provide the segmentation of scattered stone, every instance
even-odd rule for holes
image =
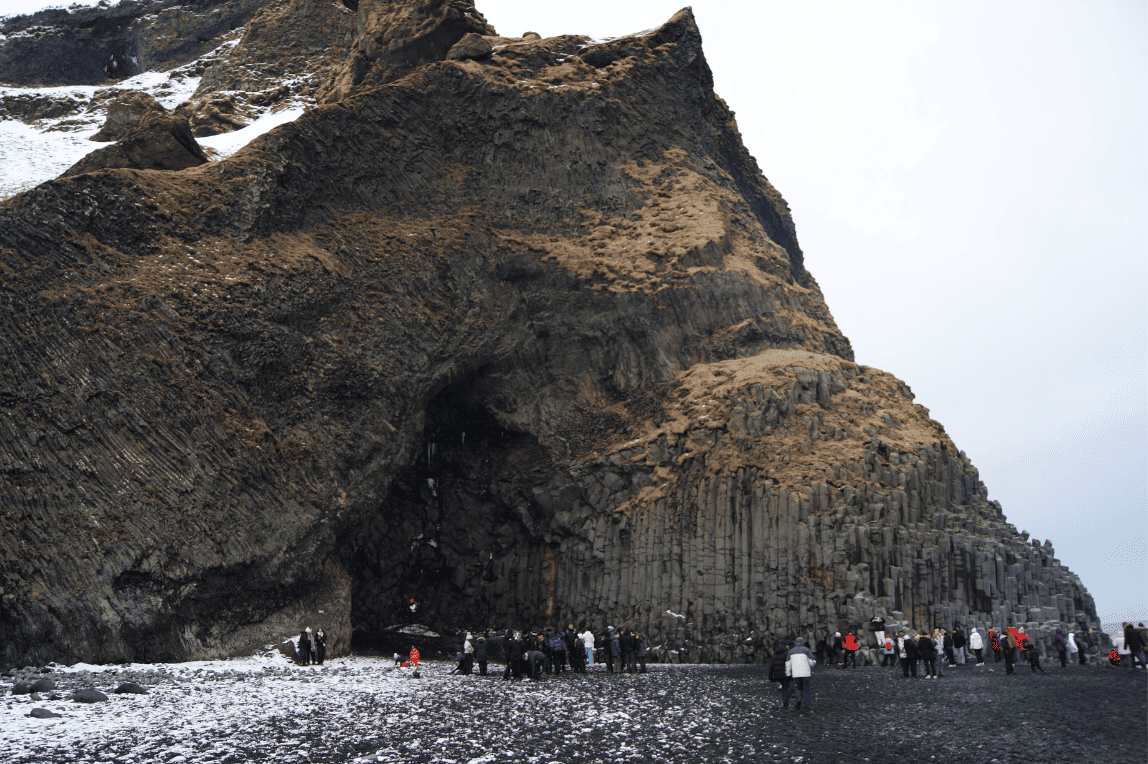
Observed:
[[[134,682],[126,682],[119,685],[114,692],[118,694],[148,694],[148,690],[139,684]]]
[[[50,679],[40,679],[31,684],[31,688],[32,692],[49,692],[56,689],[56,682]]]
[[[21,695],[30,694],[32,690],[30,683],[18,682],[11,687],[11,695]]]
[[[61,718],[62,715],[45,708],[37,708],[30,710],[32,711],[27,715],[34,718]]]
[[[108,696],[98,690],[92,689],[77,690],[73,695],[71,699],[75,702],[88,703],[94,703],[108,700]]]

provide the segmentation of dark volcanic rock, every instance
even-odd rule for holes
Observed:
[[[62,715],[51,711],[51,710],[43,708],[36,708],[31,710],[31,712],[27,715],[34,718],[61,718]]]
[[[74,10],[44,10],[33,14],[8,18],[0,22],[0,34],[6,37],[0,45],[0,82],[13,85],[91,85],[132,76],[145,71],[170,69],[193,60],[215,48],[225,33],[243,25],[263,5],[262,0],[200,0],[191,4],[181,0],[142,0],[118,3],[106,8],[82,8]]]
[[[109,102],[107,117],[103,126],[90,140],[98,142],[118,141],[123,138],[131,131],[141,126],[146,117],[165,114],[167,110],[150,95],[136,91],[129,91]]]
[[[115,144],[91,152],[62,174],[62,177],[108,169],[180,170],[200,165],[208,161],[206,156],[192,134],[187,120],[180,116],[152,112],[145,116],[141,125],[131,129]]]
[[[98,690],[92,689],[83,689],[75,691],[71,697],[74,702],[85,703],[94,703],[108,701],[108,696]]]
[[[764,636],[857,628],[874,613],[916,625],[1025,623],[1039,641],[1046,623],[1096,620],[1091,597],[1048,547],[1029,545],[989,500],[973,466],[896,377],[857,364],[804,263],[788,208],[742,145],[731,113],[714,93],[698,30],[688,9],[654,32],[595,45],[580,36],[500,41],[468,2],[359,2],[358,35],[324,105],[262,137],[226,161],[170,172],[85,172],[41,185],[0,205],[0,590],[0,662],[162,660],[240,654],[323,625],[332,657],[413,617],[438,631],[555,625],[632,626],[683,660],[760,661]],[[450,49],[470,31],[496,40],[488,60],[447,60]]]
[[[17,682],[12,685],[11,692],[12,695],[26,695],[33,692],[31,684],[24,682]]]
[[[447,57],[449,60],[484,59],[489,57],[493,51],[491,44],[480,35],[473,33],[468,33],[448,51]]]
[[[49,692],[56,689],[56,684],[53,680],[44,678],[46,679],[40,679],[31,684],[30,688],[32,692]]]

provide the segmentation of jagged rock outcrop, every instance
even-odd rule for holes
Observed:
[[[143,117],[139,125],[127,131],[116,143],[91,152],[62,174],[63,177],[105,169],[181,170],[200,165],[208,160],[195,138],[186,119],[161,112],[150,112]]]
[[[697,27],[688,8],[653,32],[596,45],[584,37],[499,38],[463,3],[362,3],[359,36],[328,103],[267,134],[228,160],[174,172],[122,170],[61,177],[0,205],[0,662],[154,660],[233,654],[321,623],[338,646],[414,617],[435,629],[619,623],[692,660],[749,660],[766,637],[857,625],[876,610],[917,625],[1095,621],[1094,605],[1078,578],[1008,525],[967,460],[895,377],[857,364],[805,265],[787,206],[743,147],[731,113],[714,94]],[[490,38],[489,59],[446,58],[467,32]]]
[[[108,103],[107,117],[102,127],[90,140],[98,142],[118,141],[130,131],[139,127],[148,116],[166,114],[167,110],[150,95],[136,91],[128,91]]]

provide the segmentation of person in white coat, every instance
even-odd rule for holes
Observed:
[[[1075,637],[1071,630],[1069,630],[1067,636],[1067,641],[1069,657],[1069,661],[1075,663],[1078,657],[1079,649],[1075,641]]]
[[[588,628],[579,636],[582,641],[586,652],[586,665],[588,666],[593,665],[594,661],[593,658],[595,639],[594,635],[591,630]]]
[[[806,645],[804,638],[796,638],[794,647],[787,654],[785,669],[786,676],[792,678],[794,686],[792,691],[797,695],[796,709],[801,710],[804,703],[811,711],[811,693],[810,689],[812,669],[816,664],[813,655]]]
[[[983,652],[984,644],[983,639],[977,629],[973,628],[969,636],[969,646],[973,651],[976,657],[976,666],[983,665]]]

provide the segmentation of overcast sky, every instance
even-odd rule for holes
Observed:
[[[1060,560],[1083,578],[1103,618],[1148,618],[1148,393],[1145,381],[1148,311],[1148,6],[1143,0],[1092,2],[824,2],[695,0],[693,5],[717,92],[734,111],[748,149],[791,207],[807,268],[819,282],[839,326],[852,342],[859,363],[884,369],[903,379],[977,466],[989,492],[1019,529],[1052,540]],[[618,36],[658,26],[682,7],[681,0],[584,0],[568,5],[508,0],[475,0],[478,8],[501,34]],[[27,11],[43,4],[0,1],[0,14]]]

